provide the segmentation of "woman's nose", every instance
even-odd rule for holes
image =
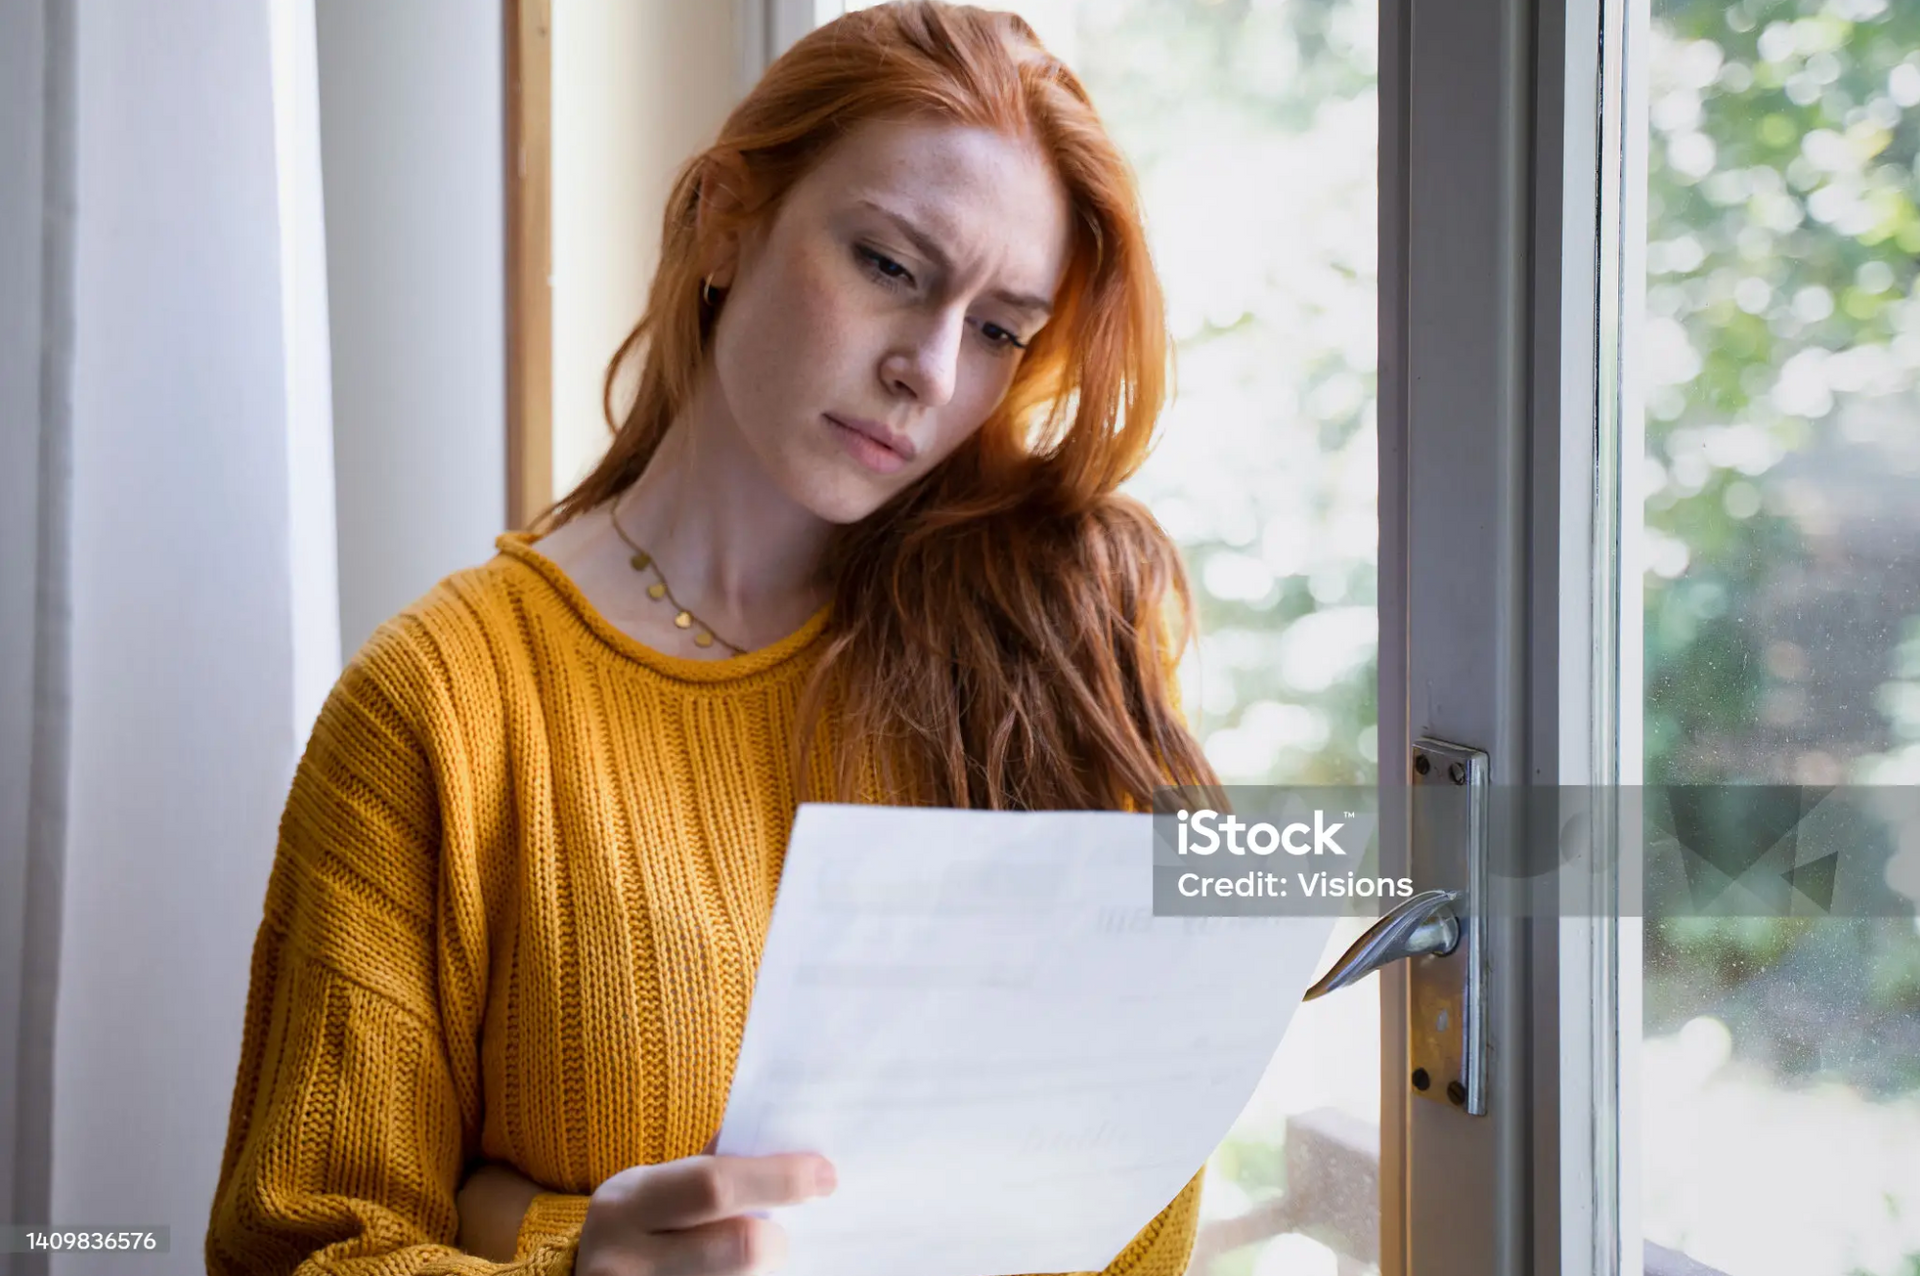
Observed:
[[[915,332],[884,362],[883,373],[891,391],[908,393],[923,406],[939,406],[949,401],[955,392],[960,344],[965,332],[965,318],[959,317],[930,323]]]

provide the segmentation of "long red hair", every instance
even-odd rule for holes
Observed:
[[[1178,712],[1171,668],[1194,629],[1191,589],[1177,548],[1143,505],[1116,490],[1144,462],[1167,390],[1171,353],[1161,289],[1147,247],[1133,176],[1075,76],[1017,15],[926,0],[898,0],[845,15],[802,38],[774,63],[727,119],[716,142],[680,169],[665,212],[660,260],[644,315],[610,362],[603,401],[616,437],[596,468],[536,523],[542,533],[614,498],[639,477],[693,390],[709,351],[714,314],[700,299],[704,238],[771,218],[785,194],[849,128],[873,119],[934,118],[1032,140],[1050,157],[1073,208],[1072,246],[1052,319],[1032,340],[1003,402],[965,445],[867,519],[835,529],[828,554],[835,590],[825,647],[800,702],[793,762],[800,777],[830,704],[843,740],[879,746],[860,757],[849,747],[835,761],[835,798],[851,801],[877,777],[887,801],[988,809],[1146,809],[1154,787],[1219,782]],[[697,218],[702,177],[719,173],[740,197]],[[622,418],[615,413],[615,387],[637,362],[637,392]]]

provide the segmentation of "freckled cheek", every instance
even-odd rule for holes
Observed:
[[[858,327],[862,316],[854,281],[832,261],[817,257],[808,257],[799,262],[789,279],[790,295],[787,308],[800,332],[801,343],[816,351],[832,351],[844,346]]]
[[[777,419],[824,407],[837,397],[825,382],[837,380],[846,357],[845,301],[827,263],[804,257],[788,257],[763,278],[752,301],[751,318],[744,327],[732,361],[737,384],[757,415]]]
[[[981,423],[997,409],[1011,388],[1016,365],[1009,358],[983,353],[976,356],[971,365],[963,369],[964,379],[959,389],[959,395],[965,402],[967,420]]]
[[[941,411],[942,425],[934,455],[943,458],[962,445],[983,426],[1003,397],[1008,378],[997,368],[983,369],[963,366],[960,372],[960,384],[954,401]]]

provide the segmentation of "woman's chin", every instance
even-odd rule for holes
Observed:
[[[843,526],[858,522],[892,499],[899,490],[892,483],[882,487],[865,474],[829,464],[792,476],[800,482],[785,485],[789,497],[815,518]]]
[[[850,525],[864,520],[877,510],[892,496],[892,492],[878,492],[858,476],[820,476],[820,478],[806,485],[806,490],[794,494],[796,501],[816,517],[826,522],[838,525]]]

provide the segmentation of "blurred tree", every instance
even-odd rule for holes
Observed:
[[[1919,607],[1920,578],[1909,569],[1920,507],[1920,469],[1913,466],[1920,345],[1916,156],[1920,147],[1920,5],[1865,0],[1659,0],[1654,9],[1651,59],[1646,342],[1647,397],[1646,776],[1649,783],[1827,782],[1878,775],[1887,748],[1904,744],[1897,694],[1876,715],[1859,711],[1883,678],[1899,673],[1900,624]],[[1648,1029],[1661,1031],[1711,1007],[1734,1029],[1737,1047],[1787,1075],[1827,1071],[1885,1093],[1920,1087],[1920,940],[1901,918],[1839,918],[1811,925],[1779,919],[1670,918],[1648,928]],[[1847,472],[1863,461],[1895,486],[1862,484]],[[1789,995],[1813,982],[1819,997]]]
[[[1649,783],[1840,781],[1846,764],[1891,744],[1887,723],[1840,712],[1834,695],[1817,704],[1796,693],[1810,674],[1807,649],[1765,605],[1810,572],[1841,568],[1832,590],[1801,596],[1797,629],[1829,638],[1851,621],[1831,605],[1838,589],[1890,591],[1872,626],[1873,649],[1842,645],[1856,679],[1869,685],[1883,675],[1897,622],[1919,606],[1920,580],[1865,580],[1808,544],[1835,538],[1832,480],[1768,481],[1787,459],[1873,447],[1888,408],[1854,400],[1898,398],[1898,420],[1913,421],[1920,354],[1920,302],[1913,294],[1920,230],[1914,169],[1920,129],[1920,5],[1872,0],[1658,0],[1651,61],[1646,330],[1649,574],[1646,579],[1646,777]],[[1909,474],[1908,510],[1920,488],[1919,469]]]
[[[1374,450],[1375,5],[1338,0],[1253,3],[1248,0],[1111,0],[1078,6],[1075,64],[1139,173],[1175,328],[1181,395],[1168,414],[1162,446],[1133,485],[1179,539],[1195,577],[1204,637],[1190,707],[1211,759],[1229,782],[1371,784],[1377,774]]]

